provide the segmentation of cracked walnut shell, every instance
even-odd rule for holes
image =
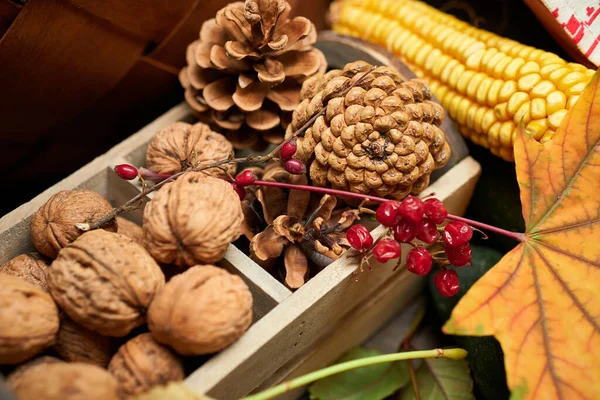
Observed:
[[[111,211],[112,207],[102,196],[95,192],[87,190],[63,190],[52,196],[33,216],[30,223],[31,238],[34,245],[40,253],[54,259],[60,250],[80,236],[83,232],[77,228],[74,224],[95,221]],[[103,229],[115,232],[117,228],[116,222],[104,225]]]
[[[233,152],[233,146],[224,136],[211,130],[209,126],[200,122],[193,125],[182,122],[177,122],[159,131],[148,144],[146,155],[146,166],[155,173],[172,174],[192,168],[198,163],[205,164],[229,159]],[[231,175],[235,174],[236,164],[229,164],[219,168],[213,168],[202,171],[203,173],[219,177],[228,177],[227,172]]]
[[[221,268],[210,265],[199,265],[191,268],[170,280],[152,303],[148,313],[148,325],[154,339],[169,346],[182,355],[197,355],[213,353],[221,350],[237,340],[248,328],[252,321],[253,298],[248,287],[239,276],[234,275]]]
[[[211,263],[222,259],[229,245],[241,235],[241,225],[243,218],[240,199],[230,184],[224,180],[204,175],[200,172],[188,172],[174,181],[163,186],[146,206],[143,218],[143,226],[145,245],[152,256],[159,262],[167,264],[174,264],[180,267],[195,265],[199,263]]]
[[[97,366],[83,363],[59,363],[43,363],[27,369],[20,377],[13,390],[19,400],[119,400],[118,384],[116,379],[107,371]]]
[[[444,114],[443,107],[432,101],[429,88],[422,82],[416,79],[404,81],[396,71],[391,68],[382,66],[376,68],[343,96],[338,95],[370,69],[371,65],[363,61],[356,61],[345,66],[343,70],[332,70],[323,75],[312,77],[304,82],[301,94],[302,102],[294,112],[292,123],[288,126],[287,137],[291,135],[311,117],[326,107],[325,114],[318,117],[302,138],[298,138],[298,150],[295,155],[309,166],[310,176],[313,184],[375,196],[401,199],[410,194],[418,194],[428,186],[431,173],[449,161],[450,148],[440,127]]]
[[[39,253],[29,253],[20,255],[12,259],[0,267],[0,273],[2,273],[18,277],[38,287],[49,294],[49,290],[47,282],[47,274],[49,267],[49,265]]]
[[[108,370],[118,379],[122,397],[126,398],[144,393],[158,385],[163,385],[173,381],[182,381],[185,376],[182,362],[179,357],[166,347],[157,343],[149,332],[137,336],[121,346],[110,362]]]
[[[32,284],[17,277],[5,274],[0,274],[0,328],[3,332],[0,336],[0,364],[15,364],[29,359],[54,343],[59,326],[59,319],[57,307],[50,295]]]
[[[103,336],[84,327],[63,316],[57,336],[56,342],[52,349],[64,360],[74,362],[82,362],[97,365],[103,368],[107,366],[114,352],[115,347],[110,337]]]
[[[160,267],[141,245],[122,235],[98,229],[85,233],[59,253],[58,258],[52,263],[48,278],[51,293],[55,300],[71,319],[89,329],[108,336],[124,336],[134,328],[144,323],[147,308],[157,292],[163,287],[165,279]]]

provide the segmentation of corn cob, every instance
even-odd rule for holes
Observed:
[[[513,161],[513,142],[519,125],[522,121],[527,132],[542,143],[550,139],[591,78],[595,71],[575,63],[569,63],[552,53],[543,51],[474,27],[419,1],[413,0],[337,0],[332,11],[333,29],[339,33],[359,37],[385,47],[411,67],[415,74],[426,81],[435,95],[458,126],[462,134],[473,142],[489,149],[494,154],[508,161]]]

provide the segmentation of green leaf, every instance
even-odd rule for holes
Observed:
[[[467,362],[463,360],[435,359],[424,359],[423,363],[416,373],[416,380],[420,395],[422,400],[470,400],[475,398],[472,392],[473,388],[473,382],[470,376]],[[413,387],[409,386],[404,391],[400,400],[415,400],[416,398]]]
[[[339,399],[350,400],[380,400],[390,395],[407,384],[410,379],[406,362],[394,362],[367,366],[348,371],[322,379],[309,387],[310,398],[314,400],[335,400]],[[357,347],[349,351],[335,363],[344,362],[361,358],[380,355],[379,351]]]

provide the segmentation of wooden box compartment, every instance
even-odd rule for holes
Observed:
[[[361,342],[401,309],[423,288],[424,279],[410,273],[402,268],[392,273],[395,262],[373,266],[374,272],[364,272],[355,279],[356,260],[347,258],[347,253],[328,266],[293,293],[254,262],[232,244],[219,265],[243,278],[251,288],[254,299],[254,322],[248,331],[234,344],[212,357],[185,379],[186,386],[199,393],[205,393],[218,399],[237,399],[249,393],[323,366],[333,361],[349,348]],[[139,183],[120,180],[112,170],[115,164],[128,163],[138,166],[144,165],[146,144],[157,131],[177,121],[193,121],[190,109],[184,104],[175,107],[141,130],[73,174],[0,219],[0,264],[22,253],[34,250],[29,237],[29,221],[32,215],[47,199],[60,190],[82,188],[93,190],[104,196],[114,205],[119,205],[140,192]],[[434,192],[452,214],[464,213],[480,172],[479,164],[465,154],[463,142],[454,130],[452,139],[462,152],[429,187],[427,193]],[[345,44],[361,54],[361,58],[371,62],[392,63],[390,59],[376,58],[384,54],[367,45],[357,50],[357,40],[343,43],[333,41],[339,52],[331,53],[330,63],[340,62],[339,51]],[[126,217],[140,224],[143,210],[128,213]],[[331,36],[324,35],[320,42],[326,49]],[[373,236],[381,234],[383,227],[374,225]],[[297,390],[280,398],[295,398],[299,394]]]

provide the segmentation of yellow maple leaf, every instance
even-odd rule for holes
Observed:
[[[539,399],[600,399],[600,96],[598,71],[569,112],[552,140],[541,145],[520,129],[514,145],[516,167],[526,228],[522,241],[472,287],[456,306],[443,329],[445,333],[477,336],[495,335],[504,350],[508,384],[514,398]]]

